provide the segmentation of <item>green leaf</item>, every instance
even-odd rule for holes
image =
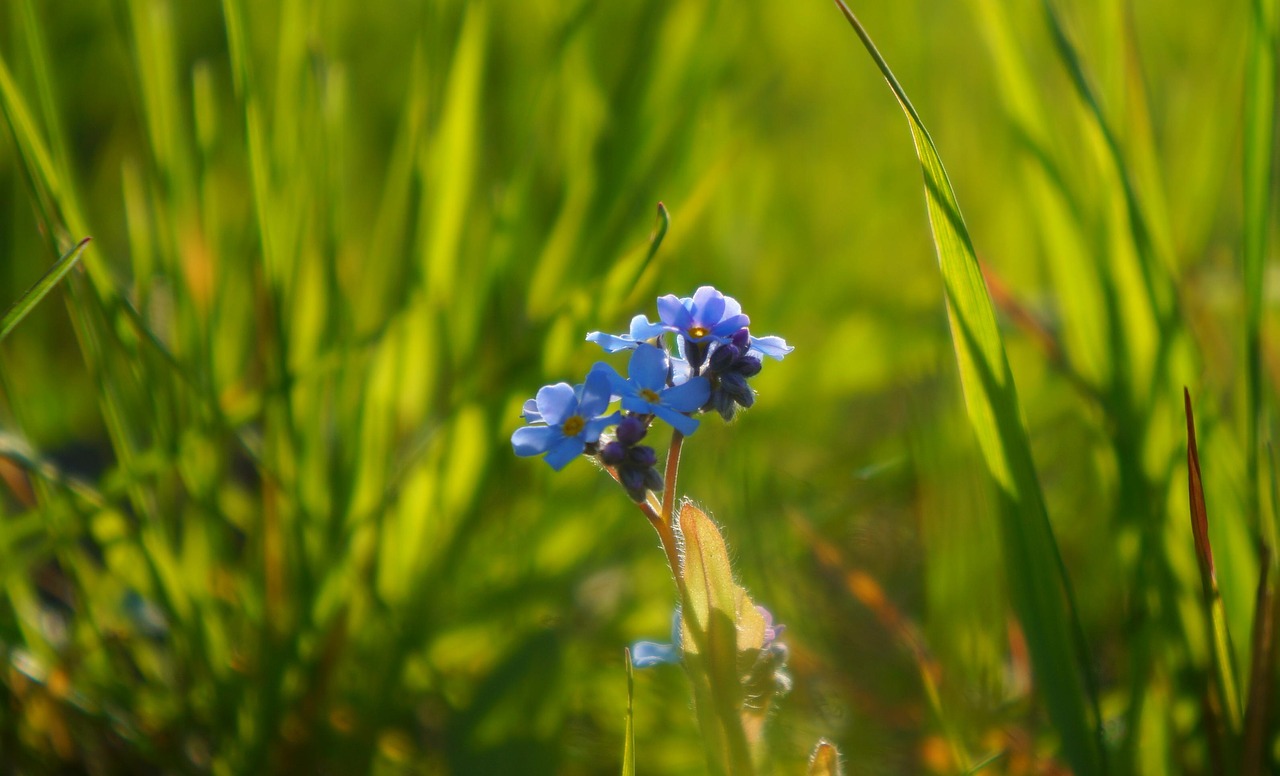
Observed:
[[[77,263],[91,238],[86,237],[60,258],[49,271],[18,300],[0,319],[0,341],[4,340],[8,335],[53,289]]]
[[[683,539],[683,561],[681,571],[685,589],[681,621],[684,662],[695,691],[695,704],[712,770],[737,775],[752,773],[751,757],[741,716],[743,692],[737,667],[738,647],[738,606],[745,602],[755,612],[743,590],[734,582],[724,540],[714,523],[700,509],[686,502],[679,509],[679,524]]]
[[[1001,527],[1011,599],[1026,636],[1035,675],[1053,723],[1061,737],[1063,753],[1078,774],[1102,772],[1103,765],[1098,726],[1091,716],[1098,718],[1096,695],[1090,682],[1080,627],[1075,615],[1070,585],[1053,535],[1032,459],[1017,393],[994,312],[964,220],[936,147],[910,100],[859,21],[841,0],[835,1],[889,84],[907,118],[924,177],[927,207],[943,280],[950,326],[969,418],[1002,502]]]

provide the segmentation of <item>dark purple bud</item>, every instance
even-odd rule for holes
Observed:
[[[657,462],[656,453],[652,447],[642,445],[630,449],[627,454],[627,466],[637,468],[649,468],[654,466]]]
[[[644,423],[634,416],[628,416],[619,423],[616,429],[616,437],[618,441],[627,446],[632,446],[645,437],[647,430]]]
[[[627,448],[622,444],[617,441],[612,441],[603,446],[600,452],[601,461],[606,465],[615,467],[619,465],[626,459],[627,453]]]
[[[728,371],[733,367],[735,362],[739,359],[741,352],[738,348],[730,344],[719,344],[711,355],[710,360],[710,369],[718,373],[723,373]]]
[[[696,371],[705,363],[708,352],[708,342],[693,342],[686,338],[683,338],[685,356],[691,368]]]
[[[709,402],[714,410],[719,413],[726,422],[732,421],[736,413],[737,405],[729,395],[718,387],[713,393]]]
[[[750,341],[749,330],[745,327],[736,332],[731,336],[730,341],[737,348],[739,352],[746,352],[750,346]]]
[[[658,492],[662,492],[664,486],[664,482],[662,477],[655,468],[649,468],[644,473],[644,484],[646,489]]]
[[[762,363],[758,357],[747,355],[738,360],[734,366],[734,371],[746,378],[753,377],[761,371]]]
[[[628,493],[633,494],[637,492],[643,492],[645,484],[645,475],[644,470],[640,470],[628,467],[625,467],[618,470],[619,480]]]
[[[720,389],[735,401],[744,406],[750,406],[752,399],[752,389],[747,385],[746,378],[735,372],[729,372],[720,376]]]

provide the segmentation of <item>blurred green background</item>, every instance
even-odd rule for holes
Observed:
[[[0,305],[6,308],[81,236],[93,236],[82,267],[0,346],[0,772],[598,774],[619,768],[626,697],[623,647],[668,635],[674,592],[653,532],[612,481],[584,462],[559,473],[510,452],[521,403],[545,383],[578,380],[602,353],[582,339],[588,330],[621,331],[658,296],[712,284],[741,301],[757,335],[783,335],[797,350],[759,375],[757,405],[731,426],[711,418],[686,445],[680,489],[720,521],[744,585],[786,625],[795,690],[780,702],[770,733],[777,773],[798,773],[819,735],[838,743],[850,774],[960,772],[994,754],[986,772],[1043,773],[1064,770],[1008,606],[994,499],[965,415],[916,160],[900,109],[830,3],[444,2],[86,0],[75,4],[12,0],[0,7],[0,96],[8,126],[0,135]],[[1049,511],[1077,597],[1115,773],[1204,770],[1209,754],[1201,702],[1208,661],[1186,503],[1181,386],[1195,397],[1219,576],[1240,664],[1245,665],[1256,580],[1244,384],[1241,143],[1247,4],[1058,3],[1150,225],[1150,251],[1136,241],[1121,179],[1093,113],[1077,96],[1041,5],[978,0],[855,5],[932,131],[996,294]],[[640,772],[699,773],[704,765],[684,677],[673,666],[637,673],[634,706]],[[659,200],[673,218],[659,255],[640,272]]]

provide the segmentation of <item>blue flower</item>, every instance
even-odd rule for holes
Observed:
[[[639,641],[631,644],[632,663],[635,668],[643,669],[662,664],[677,664],[682,660],[681,637],[681,611],[677,608],[673,614],[671,643],[662,643],[646,641]]]
[[[712,286],[702,286],[696,290],[692,297],[678,298],[673,295],[667,295],[658,299],[657,305],[662,323],[666,325],[666,330],[679,334],[692,342],[699,343],[708,340],[715,342],[727,342],[733,334],[749,325],[749,317],[741,313],[741,306],[734,298],[725,296]]]
[[[709,399],[711,389],[709,381],[701,377],[692,377],[680,385],[668,386],[670,364],[666,353],[659,348],[641,343],[634,351],[629,364],[629,379],[624,379],[609,364],[599,363],[592,369],[592,375],[606,375],[614,393],[621,397],[623,409],[631,412],[656,415],[685,435],[691,435],[697,428],[700,422],[684,414],[699,410]]]
[[[609,381],[606,376],[593,371],[578,390],[564,382],[546,386],[539,390],[532,408],[526,402],[524,416],[535,424],[517,429],[511,437],[515,453],[520,456],[546,455],[545,461],[558,472],[585,450],[586,445],[596,443],[604,429],[619,422],[621,414],[617,412],[603,416],[611,398]]]
[[[631,321],[629,333],[624,335],[612,335],[601,332],[592,332],[587,335],[586,340],[599,344],[605,351],[612,353],[620,351],[633,349],[645,341],[661,335],[668,330],[662,323],[652,323],[643,315],[636,315]]]

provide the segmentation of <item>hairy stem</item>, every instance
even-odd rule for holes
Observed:
[[[673,522],[677,477],[681,450],[684,436],[679,430],[673,430],[664,478],[664,489],[661,518],[666,525],[670,528]]]

